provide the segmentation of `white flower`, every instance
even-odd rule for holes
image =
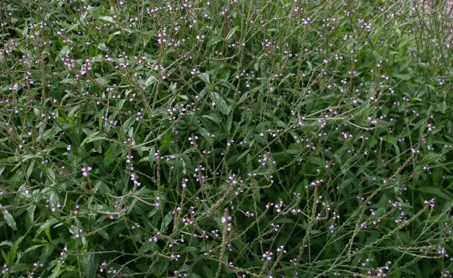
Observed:
[[[87,177],[90,171],[92,171],[92,167],[90,166],[86,167],[82,167],[81,172],[82,170],[82,175],[85,177]]]

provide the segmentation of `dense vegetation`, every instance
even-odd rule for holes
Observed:
[[[90,1],[36,0],[4,0],[0,2],[0,266],[3,277],[382,277],[450,277],[453,272],[453,166],[453,19],[445,12],[445,0],[417,6],[416,1],[314,0],[173,0],[169,1],[131,0]]]

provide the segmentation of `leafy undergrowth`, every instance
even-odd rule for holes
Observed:
[[[147,1],[75,1],[13,0],[0,3],[0,251],[0,267],[3,277],[415,277],[452,277],[453,135],[453,52],[452,19],[445,14],[442,0],[430,7],[414,6],[414,1],[338,1],[241,0]]]

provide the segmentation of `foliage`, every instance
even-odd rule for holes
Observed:
[[[386,1],[364,0],[301,1],[277,0],[68,1],[11,0],[0,4],[0,251],[0,268],[4,277],[442,277],[450,277],[453,272],[452,221],[453,191],[452,20],[443,9],[444,1],[435,1],[427,7],[405,0]]]

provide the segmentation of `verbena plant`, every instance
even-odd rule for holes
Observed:
[[[450,277],[453,272],[452,221],[453,101],[453,27],[446,2],[338,0],[324,1],[257,0],[126,1],[7,0],[0,3],[0,251],[0,267],[3,277],[421,277]]]

